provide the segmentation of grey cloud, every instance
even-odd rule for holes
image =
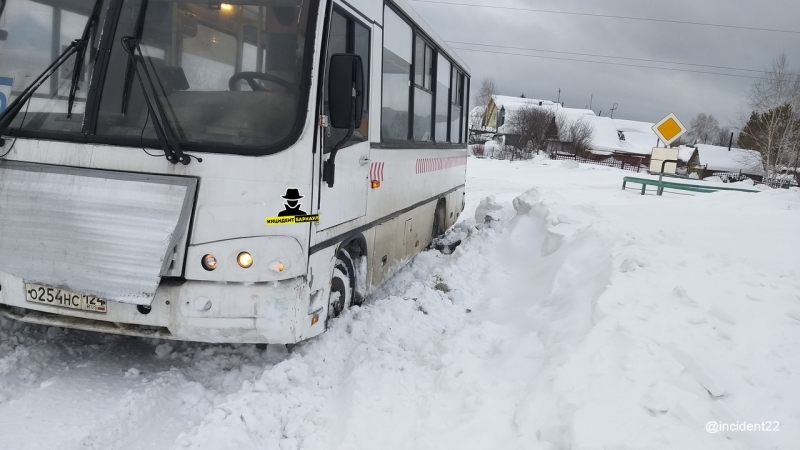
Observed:
[[[800,34],[792,34],[722,28],[512,11],[493,8],[472,8],[410,1],[411,5],[446,40],[650,59],[665,60],[762,70],[767,67],[775,56],[784,50],[796,69],[800,71]],[[619,104],[615,117],[654,122],[673,111],[686,123],[699,112],[712,113],[725,125],[738,125],[739,113],[746,109],[747,92],[754,79],[595,64],[456,50],[471,67],[474,85],[484,77],[494,77],[502,94],[517,95],[556,100],[560,87],[567,106],[582,107],[589,105],[590,97],[594,93],[593,109],[606,115],[614,102]],[[784,0],[754,2],[713,0],[703,1],[677,0],[669,1],[623,0],[602,2],[508,0],[497,5],[505,6],[645,17],[792,30],[800,30],[800,2]],[[684,69],[758,76],[758,74],[701,67],[670,66]],[[601,59],[628,64],[668,66],[654,63]],[[582,59],[594,58],[531,52],[538,55]],[[489,4],[489,0],[444,0],[465,3]],[[517,50],[474,47],[497,52],[526,53]]]

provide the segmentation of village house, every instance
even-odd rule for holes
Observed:
[[[739,177],[744,176],[759,182],[763,181],[764,173],[761,156],[757,151],[744,149],[701,144],[696,144],[697,158],[693,161],[690,171],[697,174],[698,178],[702,179],[711,176],[722,176],[727,179],[732,175]]]
[[[554,118],[547,132],[547,152],[555,157],[572,155],[600,162],[613,160],[630,166],[649,167],[652,149],[662,145],[652,129],[653,123],[598,116],[594,111],[586,109],[565,108],[562,104],[546,100],[495,95],[486,107],[477,107],[473,112],[476,131],[491,140],[486,144],[488,149],[496,149],[512,147],[518,150],[525,149],[528,143],[520,142],[520,137],[509,123],[509,119],[520,109],[530,106],[545,109],[553,113]],[[702,179],[711,176],[720,175],[727,179],[739,179],[743,176],[760,182],[764,175],[759,153],[753,150],[698,144],[679,146],[679,172]],[[577,155],[564,130],[558,130],[558,123],[578,121],[588,122],[592,129],[592,137],[587,151]],[[560,116],[562,121],[556,120]]]

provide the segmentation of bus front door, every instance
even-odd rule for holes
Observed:
[[[335,182],[331,188],[326,182],[321,182],[320,224],[319,230],[323,230],[360,218],[366,214],[367,194],[370,187],[369,171],[370,167],[369,157],[370,151],[370,143],[366,141],[352,143],[338,151],[335,160]],[[329,138],[324,139],[335,139],[335,137]]]

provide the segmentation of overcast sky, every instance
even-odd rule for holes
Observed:
[[[495,7],[503,6],[611,15],[642,17],[800,31],[800,0],[674,0],[670,1],[638,0],[441,0],[462,3],[493,5],[483,8],[436,4],[410,0],[410,4],[445,40],[578,53],[606,55],[762,70],[784,50],[795,70],[800,70],[800,34],[769,32],[691,25],[504,10]],[[688,126],[692,117],[701,112],[712,113],[723,126],[738,126],[740,114],[746,107],[748,90],[754,79],[598,64],[456,50],[471,68],[474,92],[484,77],[494,78],[501,94],[557,100],[559,87],[566,107],[587,108],[593,93],[592,110],[607,115],[615,101],[619,105],[613,117],[654,122],[673,111]],[[468,47],[496,52],[525,53],[558,58],[588,59],[627,64],[646,65],[754,76],[759,73],[560,54],[523,51],[505,48],[481,47],[450,43],[452,47]]]

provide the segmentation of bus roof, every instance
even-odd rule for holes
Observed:
[[[409,17],[429,38],[433,39],[438,46],[445,51],[448,56],[470,76],[470,70],[468,66],[460,57],[417,13],[405,0],[390,0],[401,12]]]

